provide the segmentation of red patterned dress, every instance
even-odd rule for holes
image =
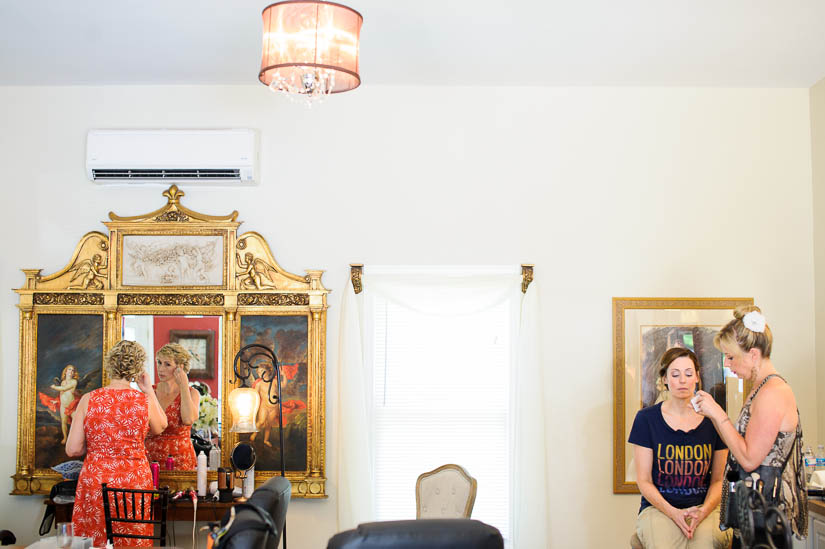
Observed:
[[[93,538],[95,546],[104,546],[106,542],[101,486],[102,481],[113,487],[139,489],[152,489],[152,478],[143,443],[149,429],[147,396],[139,390],[102,388],[91,391],[84,423],[84,430],[87,452],[78,482],[72,520],[75,536],[84,536]],[[152,525],[116,525],[115,532],[152,535]],[[152,546],[152,540],[115,538],[115,545]]]
[[[169,404],[165,410],[168,424],[166,429],[159,435],[149,434],[145,439],[146,455],[150,462],[155,461],[160,464],[161,469],[165,468],[166,459],[170,454],[174,460],[173,470],[192,470],[197,468],[197,459],[190,436],[191,426],[182,423],[181,414],[181,395],[179,395]]]

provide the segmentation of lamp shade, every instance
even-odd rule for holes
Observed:
[[[229,432],[246,433],[258,432],[255,421],[260,403],[260,397],[255,389],[245,387],[233,389],[229,394],[228,401],[233,420],[233,424]]]
[[[263,10],[263,35],[262,58],[259,80],[273,90],[315,96],[352,90],[360,85],[359,66],[359,38],[363,18],[358,12],[340,4],[313,0],[290,0],[271,4]]]

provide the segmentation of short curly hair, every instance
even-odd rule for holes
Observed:
[[[143,347],[137,342],[125,340],[121,340],[114,345],[106,354],[104,361],[104,366],[110,378],[115,379],[123,379],[129,381],[136,381],[144,371],[146,359],[147,355]]]
[[[156,360],[162,356],[166,356],[172,359],[175,363],[177,365],[181,367],[185,373],[189,374],[190,368],[191,354],[181,345],[177,343],[168,343],[161,347],[157,352],[155,356]]]

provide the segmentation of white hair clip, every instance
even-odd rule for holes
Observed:
[[[743,322],[746,328],[753,332],[760,333],[764,332],[766,325],[766,319],[759,311],[751,311],[744,315]]]

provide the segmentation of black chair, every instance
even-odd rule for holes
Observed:
[[[101,483],[106,533],[107,542],[114,544],[114,537],[133,539],[144,539],[157,540],[159,546],[165,547],[167,534],[167,514],[169,498],[169,487],[156,490],[149,490],[118,488],[109,488],[106,483]],[[145,535],[114,532],[113,527],[114,523],[137,524],[151,524],[153,528],[153,535]],[[154,535],[156,529],[158,534]]]
[[[219,539],[217,545],[221,549],[245,549],[249,548],[264,549],[276,549],[283,534],[287,510],[291,496],[291,484],[288,479],[279,476],[273,477],[257,488],[246,502],[235,504],[235,518],[229,528]],[[231,516],[231,511],[226,511],[220,526],[225,527]]]
[[[327,549],[382,549],[386,548],[401,549],[503,549],[503,539],[500,532],[494,527],[476,520],[461,519],[424,519],[375,522],[360,524],[357,528],[336,534],[328,542]]]

